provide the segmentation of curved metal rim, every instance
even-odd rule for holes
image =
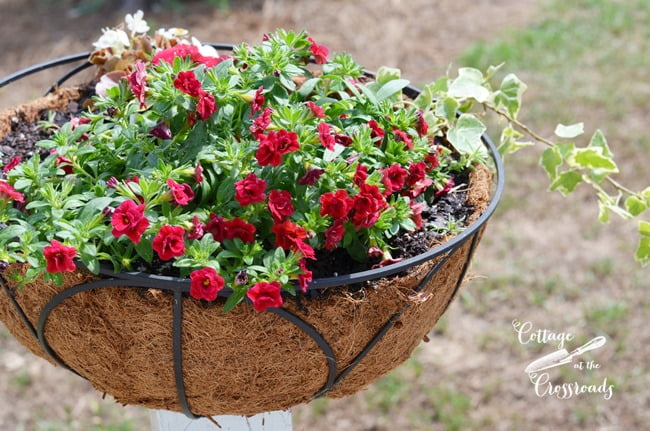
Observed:
[[[503,194],[505,179],[503,162],[494,143],[486,133],[481,138],[487,149],[496,169],[496,187],[490,203],[481,216],[461,233],[443,244],[417,256],[403,260],[398,263],[384,267],[332,277],[316,279],[309,283],[307,290],[319,290],[331,287],[353,284],[383,278],[403,271],[437,257],[465,241],[486,223],[494,212]],[[137,272],[115,273],[103,265],[99,273],[104,276],[130,279],[136,282],[153,283],[169,286],[183,286],[184,290],[191,284],[189,279]],[[80,61],[88,58],[91,52],[84,52],[44,62],[19,71],[0,80],[0,88],[25,77],[50,68]],[[209,44],[216,49],[227,50],[233,50],[236,45],[221,43],[213,43]],[[403,91],[415,95],[422,91],[416,87],[408,85]],[[227,297],[231,293],[224,289],[219,296]],[[73,73],[68,73],[64,78],[72,77]],[[63,83],[65,79],[57,81],[59,85]],[[84,69],[77,67],[78,72]]]

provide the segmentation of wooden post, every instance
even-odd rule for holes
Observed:
[[[268,431],[292,431],[292,417],[290,411],[279,411],[267,412],[250,417],[240,416],[214,416],[213,419],[219,424],[220,428],[214,423],[205,418],[193,420],[180,413],[158,410],[152,410],[150,414],[152,425],[152,431]]]

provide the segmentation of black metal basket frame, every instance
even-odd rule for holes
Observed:
[[[190,283],[188,279],[136,272],[116,273],[103,266],[99,274],[101,279],[66,289],[55,296],[46,304],[40,315],[36,326],[29,320],[4,278],[0,274],[0,284],[22,321],[49,357],[57,364],[80,376],[84,377],[65,363],[50,346],[44,332],[48,318],[52,311],[66,299],[82,292],[109,287],[127,287],[139,289],[160,289],[173,294],[173,318],[172,337],[174,372],[178,400],[184,414],[190,418],[201,418],[192,412],[187,399],[183,377],[182,339],[183,321],[183,296],[189,295]],[[482,215],[462,232],[445,243],[417,256],[409,258],[388,266],[339,276],[316,279],[310,282],[307,288],[308,292],[355,284],[391,276],[433,259],[440,258],[414,290],[419,293],[461,246],[470,241],[469,252],[451,297],[445,308],[454,299],[468,269],[483,227],[494,212],[503,193],[504,185],[504,167],[496,147],[488,135],[484,133],[482,140],[494,164],[496,174],[496,184],[491,201]],[[340,370],[332,348],[324,337],[311,325],[298,316],[283,308],[270,308],[269,311],[290,322],[306,333],[321,349],[327,361],[328,375],[326,383],[312,398],[323,397],[351,372],[382,338],[408,308],[410,304],[406,304],[392,316],[345,370]],[[0,88],[34,74],[67,64],[82,62],[59,78],[45,94],[50,94],[74,76],[93,65],[87,61],[90,52],[84,52],[45,62],[23,69],[0,80]],[[409,85],[402,92],[413,99],[420,93],[420,89]],[[233,50],[233,44],[210,44],[218,50]],[[218,295],[226,298],[233,291],[223,288]],[[374,76],[369,72],[364,72],[368,76]]]

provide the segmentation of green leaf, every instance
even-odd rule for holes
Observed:
[[[110,197],[99,197],[91,200],[87,202],[79,217],[80,220],[85,222],[89,220],[102,210],[107,207],[113,202],[114,198]]]
[[[646,237],[650,237],[650,222],[643,221],[639,221],[639,231],[640,235]]]
[[[484,147],[481,138],[486,129],[486,128],[477,118],[470,114],[462,114],[458,119],[454,127],[449,130],[447,137],[449,141],[460,154],[465,155],[474,155],[480,152]]]
[[[570,139],[578,136],[584,134],[584,123],[580,122],[575,124],[566,126],[562,124],[558,124],[554,132],[558,137]]]
[[[612,157],[613,155],[607,143],[606,139],[604,135],[600,130],[596,130],[593,135],[588,146],[598,148],[602,148],[603,155],[607,157]]]
[[[228,298],[224,306],[224,313],[228,313],[230,311],[238,304],[242,301],[246,294],[247,289],[241,288],[234,291]]]
[[[501,155],[511,154],[516,152],[522,148],[534,145],[534,143],[529,141],[518,141],[519,138],[523,137],[523,134],[517,131],[510,126],[507,126],[502,132],[500,139],[500,144],[498,150]]]
[[[320,80],[320,78],[316,77],[318,78],[313,78],[309,79],[302,84],[297,93],[303,97],[306,97],[313,92],[314,89],[317,84]]]
[[[625,208],[631,215],[636,217],[642,213],[647,209],[647,205],[645,201],[636,196],[629,196],[625,201]]]
[[[449,96],[459,99],[473,98],[474,99],[481,103],[486,102],[490,94],[489,90],[483,86],[484,78],[482,73],[480,70],[472,68],[460,68],[458,72],[458,77],[449,84],[448,92]]]
[[[644,198],[646,203],[646,205],[650,206],[650,187],[647,187],[643,192],[642,190],[641,194]]]
[[[380,101],[384,100],[390,97],[399,92],[411,82],[404,79],[396,79],[390,81],[385,84],[377,91],[376,96],[376,100]]]
[[[381,86],[383,86],[389,82],[395,80],[399,80],[401,77],[401,70],[397,68],[393,68],[385,66],[381,66],[377,72],[376,77],[376,82]]]
[[[436,116],[444,118],[449,124],[453,124],[456,119],[456,115],[459,107],[459,102],[455,99],[450,97],[446,97],[437,100],[436,105]]]
[[[577,149],[567,158],[567,162],[569,165],[585,169],[596,170],[600,173],[614,173],[618,172],[618,168],[612,158],[605,155],[602,148],[596,147],[590,147],[586,148],[581,148]]]
[[[153,258],[153,251],[152,244],[151,240],[146,239],[143,237],[139,243],[135,245],[135,249],[137,253],[141,258],[147,262],[152,262]]]
[[[10,225],[1,230],[0,231],[0,243],[5,243],[3,242],[9,241],[17,237],[20,237],[23,233],[27,231],[27,229],[20,225]]]
[[[527,88],[526,84],[521,81],[515,74],[509,74],[504,77],[499,90],[495,94],[495,102],[499,105],[504,106],[507,110],[511,117],[516,118],[520,108],[523,94]]]
[[[554,181],[558,174],[558,168],[562,165],[563,159],[557,147],[552,147],[545,150],[542,155],[540,159],[540,164],[544,169],[547,173],[551,181]]]
[[[647,265],[650,261],[650,237],[645,236],[640,238],[638,247],[637,248],[635,256],[635,259],[643,265]]]
[[[430,107],[434,100],[434,94],[432,90],[432,85],[430,84],[424,87],[418,97],[414,100],[414,104],[421,110],[426,111]]]
[[[610,215],[609,206],[601,200],[599,201],[598,202],[598,206],[599,210],[598,217],[599,222],[605,224],[609,223],[610,219]]]
[[[573,192],[578,184],[582,181],[582,177],[580,173],[573,171],[568,171],[570,172],[565,172],[556,177],[556,179],[550,184],[550,189],[554,191],[558,191],[565,196]]]

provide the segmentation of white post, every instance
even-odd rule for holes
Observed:
[[[250,417],[240,416],[213,416],[214,421],[219,424],[219,427],[213,422],[205,418],[193,420],[180,413],[158,410],[152,410],[150,414],[152,425],[152,431],[292,431],[292,417],[290,411],[279,411],[267,412]]]

